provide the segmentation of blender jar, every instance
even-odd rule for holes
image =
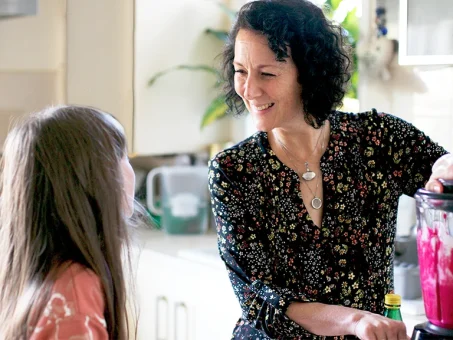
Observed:
[[[444,193],[440,194],[431,192],[424,189],[419,189],[415,196],[416,201],[417,223],[417,244],[420,269],[420,278],[426,315],[430,323],[443,329],[453,329],[453,189],[453,181],[441,181],[444,185]]]

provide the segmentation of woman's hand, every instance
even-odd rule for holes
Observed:
[[[411,339],[407,336],[405,324],[402,322],[393,320],[389,318],[368,312],[362,312],[357,322],[354,327],[354,335],[363,340],[407,340]]]
[[[426,189],[433,192],[442,193],[443,189],[442,184],[437,179],[453,180],[453,154],[446,154],[438,159],[434,164],[432,170],[432,174],[429,180],[426,185]]]

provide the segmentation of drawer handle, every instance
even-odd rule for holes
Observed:
[[[168,338],[168,299],[164,296],[159,296],[157,297],[156,298],[156,340],[167,340]],[[159,329],[160,321],[160,315],[164,314],[165,318],[165,323],[164,321],[165,329],[164,337],[161,337],[160,328]],[[160,313],[160,306],[161,302],[165,307],[165,313]]]
[[[174,314],[174,318],[175,322],[174,333],[175,337],[173,338],[176,340],[183,340],[179,336],[178,329],[179,329],[181,325],[180,320],[178,320],[178,311],[181,310],[184,314],[184,320],[185,338],[183,339],[188,340],[189,339],[188,328],[189,328],[188,319],[188,312],[186,304],[182,302],[177,302],[175,303]]]

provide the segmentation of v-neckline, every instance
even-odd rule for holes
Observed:
[[[331,197],[328,186],[326,186],[324,178],[329,176],[330,172],[328,172],[327,160],[332,146],[332,137],[334,130],[334,115],[330,114],[326,119],[329,120],[330,128],[329,139],[326,145],[326,147],[320,159],[320,167],[323,178],[321,180],[323,192],[323,211],[320,225],[317,225],[310,214],[304,201],[303,202],[302,194],[299,187],[302,185],[299,175],[295,171],[280,160],[272,148],[269,141],[269,137],[267,132],[262,132],[264,137],[265,145],[263,145],[266,153],[275,161],[279,162],[290,175],[293,183],[295,182],[294,187],[297,192],[297,196],[300,201],[298,201],[301,211],[305,210],[304,218],[312,224],[317,229],[322,229],[326,222],[326,217],[329,212],[329,203],[327,197]],[[272,168],[271,171],[275,171]]]

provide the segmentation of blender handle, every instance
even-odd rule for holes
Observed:
[[[146,199],[147,205],[151,212],[156,215],[161,216],[162,214],[162,209],[157,208],[155,204],[155,192],[156,194],[155,180],[156,176],[162,172],[162,168],[160,166],[159,168],[155,168],[150,171],[147,176],[146,183],[147,192],[146,193]]]
[[[453,180],[438,179],[440,180],[439,181],[443,186],[443,193],[450,194],[452,194],[453,192]]]

